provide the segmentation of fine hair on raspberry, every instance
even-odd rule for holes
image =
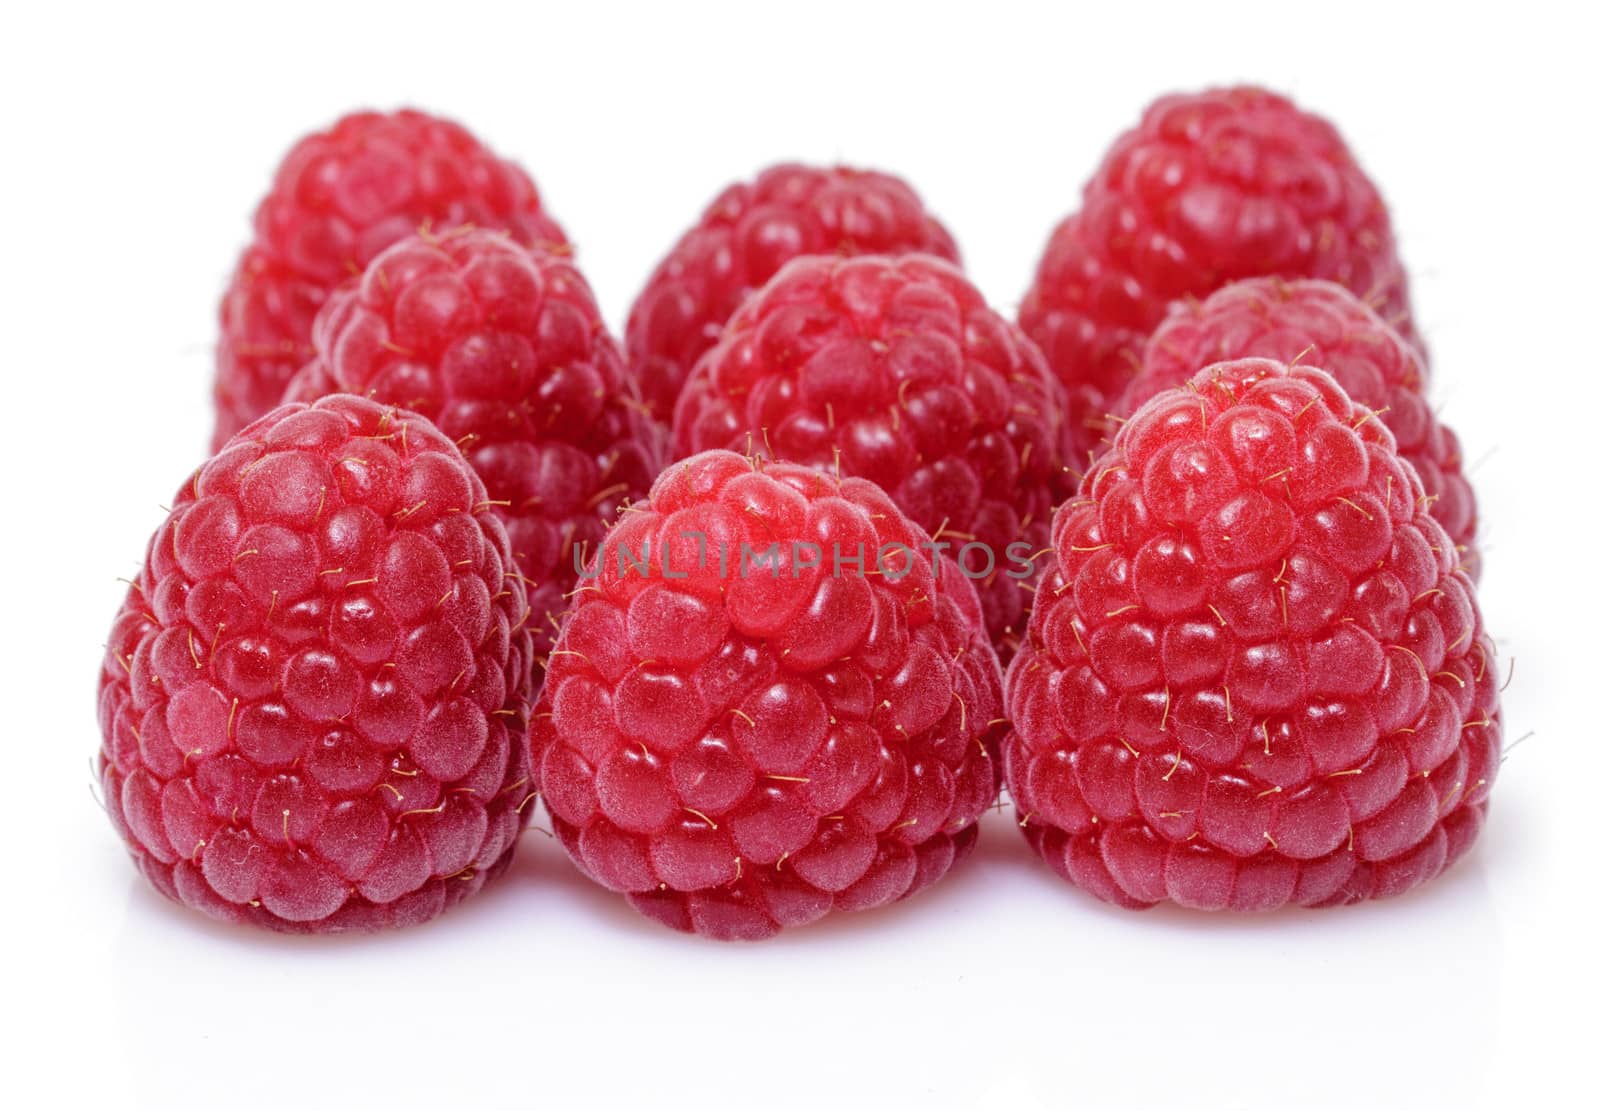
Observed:
[[[674,928],[722,939],[758,939],[838,910],[864,910],[903,898],[937,881],[976,842],[978,818],[999,790],[994,743],[1002,723],[999,670],[971,584],[946,559],[937,573],[923,532],[875,484],[713,450],[671,465],[655,483],[648,502],[626,511],[600,550],[554,651],[531,731],[536,776],[558,838],[585,875],[626,897],[641,912]]]
[[[1418,471],[1431,515],[1455,542],[1463,565],[1476,581],[1483,562],[1476,544],[1477,500],[1465,470],[1461,445],[1454,431],[1438,419],[1426,396],[1430,370],[1414,347],[1368,305],[1338,284],[1314,279],[1288,281],[1275,277],[1243,280],[1224,287],[1202,302],[1177,305],[1147,342],[1138,372],[1111,413],[1124,419],[1159,391],[1181,385],[1211,363],[1244,357],[1261,357],[1319,367],[1332,375],[1357,403],[1368,407],[1393,432],[1398,453]]]
[[[281,401],[291,378],[312,355],[310,340],[314,316],[331,292],[391,244],[422,229],[436,232],[464,226],[499,229],[523,244],[564,244],[564,232],[544,210],[534,182],[520,167],[496,155],[459,124],[412,109],[393,112],[357,111],[298,141],[284,158],[255,214],[253,239],[240,258],[220,306],[220,333],[214,394],[218,414],[212,449]]]
[[[1007,674],[1006,778],[1026,840],[1055,872],[1102,899],[1133,908],[1167,901],[1206,910],[1265,911],[1288,904],[1327,906],[1398,895],[1431,879],[1467,851],[1480,831],[1499,760],[1501,736],[1494,648],[1452,541],[1430,514],[1418,475],[1397,453],[1391,432],[1319,369],[1244,358],[1206,368],[1183,388],[1160,392],[1138,409],[1053,523],[1055,561],[1041,584],[1025,643]]]
[[[626,334],[629,359],[639,375],[645,400],[660,419],[670,422],[677,397],[696,361],[714,342],[744,298],[763,285],[786,263],[798,256],[927,253],[959,263],[956,244],[944,226],[928,213],[911,185],[891,174],[845,166],[819,167],[786,163],[768,167],[753,180],[728,186],[658,264],[630,310]]]
[[[335,391],[355,393],[422,414],[457,444],[488,488],[486,501],[503,519],[529,606],[539,655],[547,651],[576,580],[581,551],[593,549],[622,505],[643,497],[658,470],[664,430],[644,413],[619,347],[606,329],[592,292],[567,252],[523,246],[501,232],[460,229],[451,232],[407,237],[377,256],[359,278],[338,289],[319,314],[312,334],[316,357],[291,383],[289,397],[308,401]]]
[[[313,405],[285,404],[248,426],[182,485],[115,620],[99,678],[100,778],[106,810],[143,875],[165,896],[217,918],[291,932],[366,930],[423,922],[476,891],[507,866],[533,793],[525,735],[532,653],[526,603],[501,520],[485,504],[485,488],[451,441],[418,415],[341,393]]]
[[[1066,470],[1061,391],[1034,345],[986,303],[980,292],[950,263],[927,255],[847,258],[806,257],[791,262],[742,305],[716,345],[701,358],[677,406],[673,446],[679,456],[710,449],[748,450],[868,479],[879,485],[977,581],[989,633],[1005,660],[1024,626],[1040,552],[1047,546],[1050,514],[1073,488]]]
[[[1233,280],[1268,275],[1321,278],[1344,284],[1416,343],[1406,276],[1383,199],[1332,124],[1265,89],[1243,86],[1163,96],[1148,107],[1137,125],[1116,139],[1082,193],[1080,207],[1053,230],[1019,311],[1019,320],[1067,386],[1077,461],[1103,451],[1115,431],[1107,416],[1138,366],[1145,340],[1174,301],[1205,296]]]

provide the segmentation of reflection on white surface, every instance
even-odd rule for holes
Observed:
[[[1241,1106],[1469,1103],[1492,1051],[1503,942],[1479,850],[1428,887],[1398,900],[1324,911],[1289,910],[1269,916],[1208,915],[1169,908],[1133,913],[1106,906],[1061,883],[1031,856],[1005,813],[989,814],[977,852],[943,883],[904,904],[860,915],[839,915],[764,943],[732,946],[674,934],[636,915],[617,897],[582,879],[548,838],[525,834],[517,864],[493,887],[423,928],[369,937],[285,937],[212,923],[162,898],[133,877],[112,964],[131,1089],[153,1106],[178,1089],[233,1092],[247,1075],[253,1099],[299,1107],[351,1084],[402,1085],[408,1102],[450,1105],[505,1089],[504,1068],[536,1087],[545,1068],[585,1076],[603,1105],[625,1106],[671,1090],[700,1092],[710,1107],[744,1096],[764,1106],[813,1106],[831,1074],[886,1107],[921,1091],[944,1105],[1103,1106],[1123,1091],[1151,1100]],[[262,1066],[277,1046],[294,1055],[293,1067]]]

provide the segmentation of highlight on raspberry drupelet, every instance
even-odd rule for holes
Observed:
[[[1197,909],[1259,911],[1286,905],[1330,906],[1401,894],[1436,875],[1470,848],[1482,824],[1502,744],[1495,663],[1469,578],[1388,429],[1320,370],[1248,358],[1206,368],[1184,389],[1161,392],[1135,413],[1053,523],[1056,559],[1040,588],[1025,643],[1006,676],[1012,727],[1004,745],[1007,782],[1027,841],[1056,872],[1100,898],[1132,908],[1170,901]]]
[[[1138,365],[1145,340],[1175,300],[1205,296],[1231,281],[1257,276],[1310,277],[1337,281],[1367,301],[1414,343],[1408,288],[1384,202],[1332,124],[1259,87],[1235,87],[1161,97],[1147,108],[1139,124],[1118,138],[1082,194],[1080,209],[1054,229],[1018,317],[1068,388],[1078,458],[1103,451],[1115,431],[1106,417]]]
[[[995,741],[1003,724],[998,663],[983,628],[974,587],[945,559],[936,568],[928,537],[873,483],[714,450],[674,464],[657,480],[648,502],[627,510],[603,543],[555,649],[531,730],[536,778],[559,840],[585,875],[626,897],[637,910],[674,928],[722,939],[758,939],[838,910],[862,910],[902,899],[938,880],[976,842],[978,817],[998,794]]]
[[[1148,342],[1137,374],[1110,413],[1124,418],[1161,390],[1181,386],[1203,368],[1217,362],[1251,356],[1316,366],[1333,376],[1355,402],[1374,411],[1395,437],[1398,453],[1418,471],[1431,515],[1455,542],[1462,564],[1476,581],[1481,570],[1481,556],[1476,547],[1477,515],[1475,494],[1465,474],[1461,445],[1454,431],[1439,421],[1426,399],[1428,369],[1413,347],[1364,303],[1338,284],[1312,279],[1257,278],[1230,284],[1200,303],[1176,306]]]
[[[626,333],[628,358],[640,377],[645,399],[657,416],[670,423],[677,397],[698,358],[714,344],[723,327],[746,297],[769,280],[784,264],[797,256],[926,253],[959,263],[957,247],[946,228],[927,212],[919,196],[904,180],[886,173],[841,166],[823,168],[789,163],[771,166],[749,183],[735,183],[721,193],[657,266],[631,310]]]
[[[480,888],[508,865],[532,790],[525,732],[532,652],[525,595],[511,568],[510,546],[482,484],[452,442],[418,415],[340,394],[310,406],[287,404],[248,426],[185,482],[113,624],[99,684],[100,776],[106,809],[141,872],[166,896],[217,918],[291,932],[367,930],[424,922]]]
[[[220,308],[221,336],[217,356],[215,450],[244,426],[280,403],[290,379],[309,360],[312,320],[329,293],[392,243],[423,228],[436,231],[471,225],[502,230],[522,244],[564,244],[563,230],[544,212],[535,184],[521,168],[497,156],[459,124],[414,110],[387,113],[364,111],[347,115],[329,128],[302,138],[285,157],[255,215],[253,241],[241,256]]]
[[[503,518],[532,615],[537,673],[577,580],[578,552],[595,548],[620,506],[644,496],[659,468],[665,430],[645,414],[617,344],[608,332],[587,282],[566,254],[522,246],[497,231],[461,230],[406,238],[376,257],[361,276],[333,293],[312,330],[316,358],[291,382],[289,397],[307,401],[334,391],[358,394],[421,413],[458,444],[487,487],[489,502]]]
[[[1064,468],[1065,443],[1061,391],[1034,345],[990,306],[953,265],[929,255],[798,259],[788,264],[740,308],[715,347],[700,360],[680,400],[673,429],[677,455],[716,448],[765,452],[776,458],[867,478],[886,490],[910,518],[929,531],[978,583],[987,629],[1005,659],[1022,633],[1052,510],[1066,498],[1075,484]]]

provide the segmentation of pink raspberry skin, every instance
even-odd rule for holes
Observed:
[[[1034,556],[1047,545],[1049,515],[1074,486],[1064,469],[1065,441],[1060,389],[1036,348],[992,308],[953,265],[928,255],[843,259],[811,257],[794,260],[740,308],[716,346],[702,358],[684,391],[675,416],[674,449],[679,456],[715,448],[762,451],[781,459],[866,478],[886,489],[911,519],[949,545],[946,558],[960,558],[963,546],[981,544],[966,555],[968,570],[983,575],[979,588],[988,630],[1006,659],[1026,622]]]
[[[498,157],[458,124],[411,109],[389,113],[357,112],[299,141],[281,163],[271,188],[255,213],[255,239],[242,255],[220,307],[221,332],[214,393],[218,412],[213,449],[280,402],[290,379],[310,357],[312,319],[331,291],[391,244],[423,227],[435,230],[471,225],[501,229],[522,243],[564,244],[563,230],[543,211],[538,191],[523,169]]]
[[[320,313],[312,335],[317,356],[291,383],[289,396],[307,400],[341,390],[420,412],[463,449],[505,523],[534,618],[535,649],[541,656],[553,643],[558,614],[565,612],[583,552],[594,550],[620,506],[644,496],[659,467],[664,430],[644,413],[618,346],[608,333],[587,283],[566,254],[521,246],[499,232],[461,231],[438,237],[407,237],[375,258],[360,279],[337,290]]]
[[[1472,586],[1388,429],[1320,370],[1249,358],[1208,368],[1185,389],[1160,393],[1138,410],[1053,524],[1056,558],[1039,590],[1026,641],[1007,674],[1007,705],[1013,726],[1004,743],[1007,782],[1027,841],[1058,874],[1104,900],[1133,908],[1167,901],[1206,910],[1267,911],[1288,904],[1326,907],[1397,895],[1427,881],[1465,853],[1479,833],[1499,758],[1501,733],[1494,659]]]
[[[1000,676],[972,587],[947,561],[936,576],[919,529],[872,483],[715,451],[674,464],[656,481],[648,503],[626,512],[608,537],[554,651],[531,733],[537,779],[557,836],[581,871],[603,886],[624,893],[639,911],[674,928],[726,940],[763,938],[838,910],[861,910],[899,900],[937,881],[976,842],[978,817],[995,799],[999,780],[991,756],[1000,725]]]
[[[632,308],[626,332],[627,353],[640,378],[645,400],[662,420],[671,421],[675,402],[697,359],[715,343],[724,325],[749,293],[765,284],[786,262],[802,255],[837,255],[928,253],[959,263],[958,249],[947,230],[926,211],[920,198],[906,182],[890,174],[841,166],[826,168],[781,163],[764,171],[753,182],[733,184],[719,195],[658,265]]]
[[[1475,494],[1466,476],[1461,446],[1454,431],[1439,421],[1426,399],[1428,367],[1405,339],[1344,287],[1325,281],[1264,278],[1232,283],[1198,304],[1177,305],[1147,343],[1139,371],[1111,413],[1126,418],[1161,390],[1178,387],[1211,363],[1252,356],[1317,366],[1332,375],[1356,403],[1373,410],[1395,436],[1399,455],[1416,469],[1429,499],[1429,512],[1456,544],[1463,565],[1476,581],[1483,563],[1475,542],[1478,521]]]
[[[453,444],[420,416],[341,394],[310,406],[286,404],[249,426],[183,484],[112,627],[99,682],[100,776],[107,812],[142,873],[166,896],[214,917],[289,932],[367,930],[420,923],[476,891],[508,865],[532,788],[525,732],[532,652],[523,590],[508,573],[510,550],[499,518],[481,507],[486,491]]]
[[[1256,276],[1311,277],[1337,281],[1368,301],[1420,348],[1412,327],[1407,282],[1383,200],[1331,124],[1260,88],[1237,87],[1165,96],[1148,107],[1138,125],[1120,136],[1083,192],[1081,208],[1054,229],[1018,319],[1068,388],[1079,458],[1104,449],[1112,434],[1105,417],[1136,369],[1145,341],[1174,300],[1205,296],[1229,282]]]

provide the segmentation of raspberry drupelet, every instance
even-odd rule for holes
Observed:
[[[1040,587],[1025,643],[1007,674],[1006,777],[1026,839],[1056,872],[1104,900],[1135,908],[1167,900],[1198,909],[1266,911],[1286,904],[1329,906],[1400,894],[1428,880],[1461,856],[1478,836],[1498,762],[1501,735],[1495,665],[1470,581],[1387,428],[1319,370],[1248,358],[1207,368],[1186,388],[1157,394],[1135,414],[1053,523],[1057,558]]]
[[[254,240],[242,255],[222,302],[215,395],[217,410],[214,450],[245,425],[280,403],[290,379],[309,359],[312,320],[330,292],[392,243],[425,227],[437,230],[470,225],[500,229],[524,244],[562,244],[562,229],[543,211],[538,191],[523,169],[498,157],[458,124],[409,109],[391,113],[357,112],[299,141],[279,165],[272,187],[256,211]]]
[[[1138,373],[1111,412],[1118,417],[1129,417],[1146,400],[1165,389],[1181,386],[1203,368],[1217,362],[1244,357],[1262,357],[1318,367],[1333,376],[1355,402],[1374,411],[1394,435],[1399,455],[1416,468],[1428,500],[1429,512],[1456,544],[1463,565],[1476,580],[1482,567],[1476,545],[1477,515],[1475,494],[1465,474],[1461,447],[1455,432],[1438,420],[1426,399],[1428,369],[1412,346],[1369,307],[1343,287],[1326,281],[1259,278],[1228,285],[1200,303],[1176,306],[1147,343]]]
[[[607,331],[588,285],[566,254],[521,246],[498,232],[464,231],[405,238],[374,259],[360,279],[336,290],[319,316],[312,335],[317,356],[291,383],[290,396],[304,401],[336,391],[358,394],[421,413],[459,445],[488,488],[488,499],[503,517],[534,618],[536,651],[542,655],[553,641],[557,615],[566,610],[581,550],[592,550],[621,505],[644,495],[658,468],[664,430],[644,413],[618,346]]]
[[[630,313],[626,335],[629,359],[640,377],[645,399],[659,419],[670,422],[677,397],[696,360],[715,342],[723,327],[748,294],[766,283],[786,262],[803,254],[837,255],[928,253],[959,262],[958,250],[948,231],[926,211],[920,198],[905,181],[890,174],[841,166],[826,168],[783,163],[764,170],[753,182],[730,185],[656,267]]]
[[[909,517],[931,533],[977,577],[988,630],[1005,659],[1024,629],[1036,554],[1047,544],[1050,514],[1074,486],[1064,467],[1065,437],[1059,388],[1032,342],[991,308],[954,266],[929,255],[843,259],[811,257],[793,260],[740,308],[716,346],[701,359],[683,394],[675,416],[674,447],[678,456],[714,448],[744,449],[869,479],[888,491]]]
[[[341,394],[310,406],[286,404],[244,429],[184,484],[113,624],[99,685],[100,773],[106,809],[141,871],[164,895],[217,918],[292,932],[367,930],[422,922],[476,891],[508,864],[532,790],[525,732],[532,652],[523,588],[510,574],[510,545],[480,481],[451,442],[417,415]]]
[[[978,817],[997,795],[994,743],[1001,725],[999,669],[971,585],[946,558],[935,572],[926,534],[870,482],[714,450],[671,465],[656,482],[648,503],[627,510],[607,538],[563,630],[531,729],[536,777],[560,841],[583,872],[670,927],[723,939],[758,939],[838,910],[862,910],[901,899],[938,880],[976,842]]]
[[[1257,88],[1239,87],[1165,96],[1150,105],[1137,126],[1120,136],[1083,192],[1080,209],[1054,229],[1018,317],[1068,388],[1079,457],[1103,450],[1112,433],[1105,416],[1136,370],[1145,340],[1176,299],[1205,296],[1231,281],[1257,276],[1312,277],[1337,281],[1370,303],[1414,342],[1407,285],[1384,202],[1333,126],[1279,96]]]

